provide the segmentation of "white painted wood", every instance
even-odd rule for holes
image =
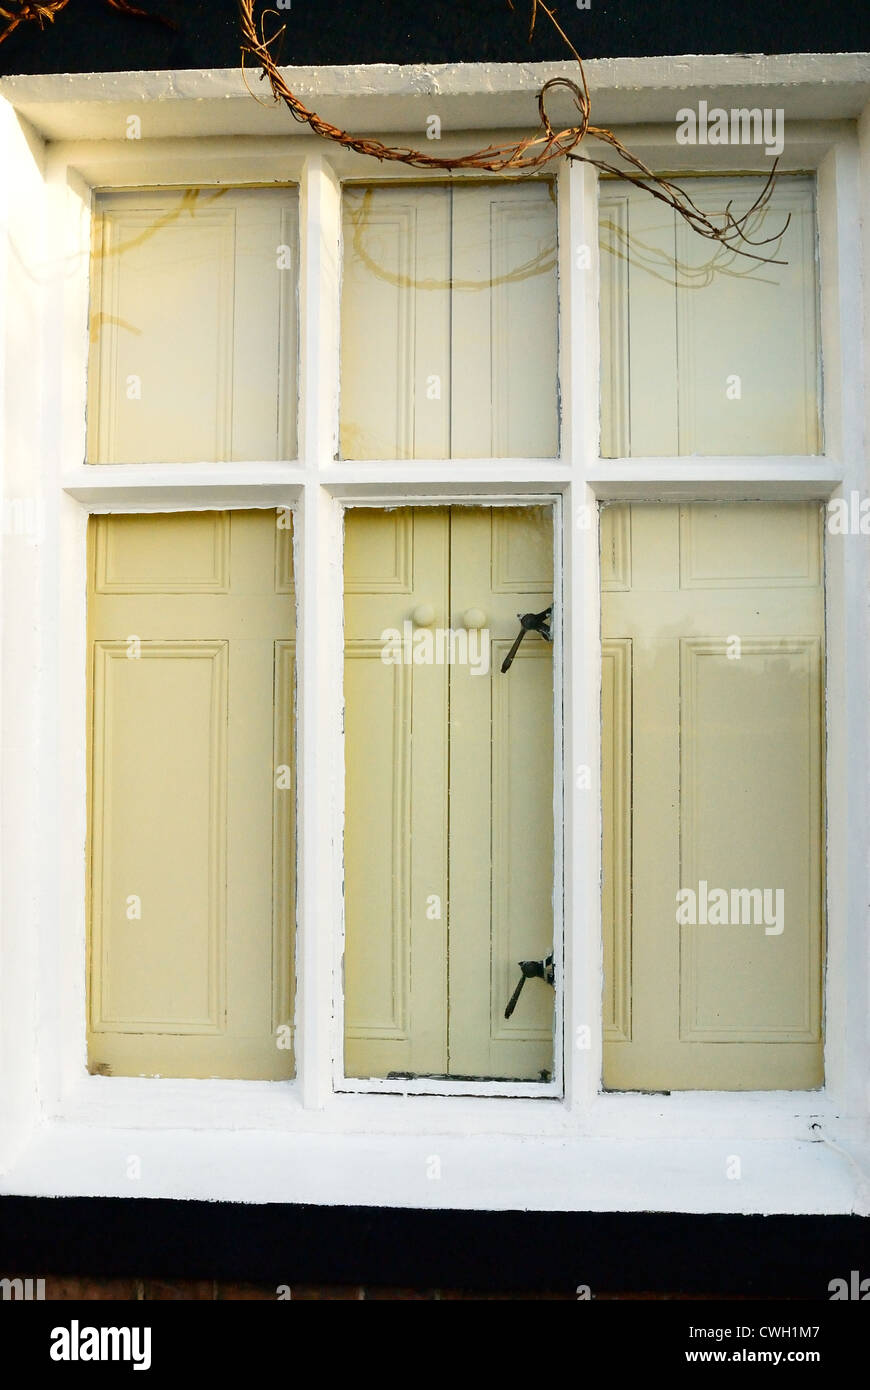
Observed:
[[[851,335],[853,342],[860,343],[860,357],[855,366],[859,396],[853,404],[855,428],[860,432],[859,454],[855,472],[866,489],[868,477],[867,459],[870,448],[870,325],[870,235],[870,105],[868,101],[857,125],[859,190],[859,241],[856,247],[862,293],[858,311],[862,318],[854,325]],[[867,641],[870,634],[870,617],[864,605],[864,622],[859,626],[856,654],[858,668],[852,679],[852,708],[860,724],[863,693],[867,688]],[[859,1045],[853,1094],[856,1110],[861,1111],[865,1103],[870,1109],[870,1087],[865,1083],[870,1069],[870,1035],[865,1031],[863,1048]],[[863,778],[861,764],[849,782],[849,791],[858,823],[867,824],[867,785],[870,778],[870,751],[865,744],[863,752],[868,776]],[[868,1007],[864,992],[870,993],[870,949],[862,943],[860,926],[857,930],[856,961],[866,952],[867,968],[862,973],[858,966],[853,1009],[866,1017]],[[866,889],[862,899],[859,876],[863,867],[865,878],[870,872],[870,855],[864,847],[855,846],[854,873],[849,875],[849,883],[855,885],[855,910],[859,920],[868,921],[864,905],[868,899]],[[863,566],[854,578],[854,600],[861,607],[868,580],[866,556],[856,557]],[[863,396],[863,418],[860,414],[860,401]]]
[[[710,498],[742,496],[748,499],[781,496],[791,499],[829,496],[845,478],[845,466],[835,457],[769,456],[762,459],[737,459],[717,456],[688,460],[669,458],[597,460],[587,470],[587,478],[602,500],[654,500],[658,498],[689,499],[701,489]]]
[[[702,1134],[722,1138],[821,1140],[812,1126],[838,1142],[849,1142],[850,1127],[824,1092],[683,1093],[666,1096],[596,1094],[584,1111],[584,1125],[561,1103],[546,1104],[502,1096],[500,1106],[480,1106],[475,1099],[488,1091],[485,1083],[470,1084],[467,1095],[434,1095],[415,1090],[415,1107],[405,1105],[400,1095],[380,1094],[374,1103],[364,1096],[336,1093],[322,1111],[307,1110],[302,1104],[298,1086],[276,1087],[271,1083],[227,1081],[83,1077],[68,1090],[62,1106],[47,1107],[47,1113],[68,1123],[122,1129],[136,1127],[210,1129],[218,1136],[223,1127],[264,1131],[280,1128],[290,1132],[424,1135],[428,1133],[467,1134],[472,1127],[483,1134],[568,1135],[582,1132],[592,1139],[689,1139]],[[414,1082],[400,1088],[411,1095]],[[534,1097],[540,1097],[543,1089],[535,1084]],[[216,1113],[224,1123],[215,1127]]]
[[[316,471],[334,458],[337,444],[338,324],[338,251],[340,227],[340,194],[337,183],[318,153],[306,163],[302,184],[301,358],[300,385],[302,396],[300,435],[308,480],[303,491],[295,550],[297,585],[298,796],[297,815],[298,870],[296,1035],[297,1039],[297,1073],[304,1105],[316,1111],[328,1102],[334,1047],[333,1025],[337,934],[323,928],[338,921],[341,912],[340,809],[342,802],[340,758],[341,700],[341,509],[316,484]]]
[[[296,1037],[297,1041],[297,1074],[305,1107],[317,1110],[329,1101],[334,1038],[338,923],[341,915],[341,840],[340,809],[341,647],[335,642],[341,631],[341,543],[340,508],[312,482],[306,486],[298,521],[299,531],[295,551],[298,604],[297,688],[298,696],[297,748],[298,784],[297,827],[298,864]]]
[[[589,651],[598,652],[600,624],[597,506],[595,493],[582,479],[597,459],[599,447],[598,360],[598,181],[596,172],[582,164],[571,164],[567,172],[568,196],[563,205],[563,251],[570,260],[562,284],[563,345],[571,364],[563,374],[563,423],[575,480],[565,498],[561,532],[564,573],[562,696],[564,723],[564,755],[563,759],[565,884],[564,989],[561,1003],[564,1013],[566,1099],[575,1114],[583,1114],[599,1090],[602,1059],[601,918],[600,697],[600,662],[587,660]],[[593,928],[578,931],[581,921]]]
[[[335,987],[340,950],[322,924],[339,920],[332,885],[340,881],[341,777],[334,760],[340,744],[340,605],[333,497],[383,501],[534,496],[573,488],[572,508],[602,498],[827,497],[839,485],[865,488],[866,364],[858,273],[859,206],[850,122],[867,99],[866,55],[618,60],[599,67],[597,116],[625,132],[631,120],[668,122],[636,128],[641,149],[663,167],[733,168],[734,151],[679,151],[673,142],[673,109],[718,85],[729,103],[777,106],[787,87],[789,114],[846,118],[845,124],[790,124],[785,165],[811,170],[835,153],[819,180],[823,341],[840,343],[826,370],[826,401],[843,400],[842,452],[829,435],[823,460],[595,460],[596,450],[565,443],[562,462],[433,461],[407,472],[383,461],[352,468],[331,463],[325,426],[308,438],[296,467],[252,465],[249,477],[202,462],[172,481],[137,468],[97,486],[82,467],[86,307],[87,186],[295,180],[310,138],[286,137],[285,115],[224,97],[226,75],[140,74],[9,79],[47,131],[66,138],[115,133],[132,96],[162,98],[163,132],[179,138],[210,126],[224,132],[214,144],[104,141],[55,148],[58,193],[47,256],[25,293],[46,354],[42,398],[66,401],[65,414],[45,413],[41,433],[16,436],[17,458],[44,462],[45,540],[35,563],[3,567],[2,658],[16,657],[12,722],[6,685],[3,734],[22,735],[4,771],[4,902],[16,905],[11,930],[5,915],[0,1038],[15,1037],[16,1071],[3,1096],[18,1096],[0,1165],[20,1154],[2,1190],[131,1193],[117,1155],[148,1150],[139,1195],[376,1202],[388,1204],[773,1211],[870,1210],[856,1163],[866,1162],[866,698],[863,613],[867,589],[862,540],[847,537],[828,573],[829,847],[828,1082],[821,1094],[599,1096],[600,958],[597,808],[571,792],[566,813],[567,1032],[588,1018],[593,1038],[589,1055],[568,1050],[567,1104],[513,1097],[493,1106],[471,1096],[335,1095],[329,1073],[341,1022]],[[88,510],[180,510],[198,506],[285,505],[305,488],[305,513],[321,530],[303,563],[313,611],[299,615],[322,686],[308,665],[300,810],[311,816],[302,867],[308,879],[297,1023],[311,1028],[296,1085],[114,1081],[84,1075],[83,752],[84,521]],[[596,761],[598,744],[597,592],[596,547],[578,545],[570,506],[564,522],[566,766]],[[453,91],[471,149],[481,131],[530,118],[516,86],[532,100],[541,71],[514,66],[436,73],[439,93]],[[410,71],[344,71],[328,79],[344,89],[345,110],[382,112],[388,126],[420,135],[419,115],[431,106],[435,80]],[[39,140],[30,154],[3,104],[2,157],[19,179],[15,214],[35,263],[43,226]],[[29,358],[10,353],[6,335],[5,398],[39,415]],[[337,341],[322,350],[319,411],[336,427]],[[323,148],[328,179],[383,177],[381,166]],[[739,1145],[754,1158],[759,1184],[722,1182],[722,1156]],[[439,1150],[457,1176],[448,1184],[420,1184],[415,1161]],[[248,121],[280,136],[257,154],[254,140],[225,138]],[[39,1076],[22,1064],[21,1033],[35,1040]],[[861,126],[863,171],[870,160],[870,115]],[[328,246],[338,244],[325,218],[310,220]],[[571,378],[588,382],[588,363],[578,354]],[[316,618],[326,612],[332,619],[317,648]],[[743,167],[759,168],[756,150],[740,150]],[[357,101],[361,83],[372,86],[372,108]],[[220,93],[209,109],[186,97]],[[471,1132],[485,1136],[478,1165]],[[313,358],[303,336],[302,371]]]
[[[169,1199],[182,1195],[205,1201],[238,1201],[502,1211],[664,1211],[787,1214],[868,1214],[866,1196],[844,1150],[813,1138],[761,1141],[749,1138],[739,1141],[745,1176],[741,1182],[724,1180],[725,1159],[734,1149],[734,1135],[694,1135],[666,1145],[671,1162],[662,1164],[662,1140],[571,1137],[482,1136],[468,1115],[466,1134],[335,1134],[241,1131],[220,1133],[184,1129],[96,1131],[90,1126],[57,1126],[35,1142],[27,1170],[19,1172],[11,1186],[20,1195],[82,1195],[130,1197],[131,1184],[124,1174],[127,1153],[140,1156],[143,1175],[136,1192]],[[433,1155],[440,1160],[440,1180],[430,1180]],[[10,1182],[0,1180],[0,1193],[10,1190]]]
[[[870,95],[867,53],[746,55],[725,54],[591,59],[584,64],[593,98],[594,123],[613,126],[620,121],[672,121],[676,104],[694,104],[702,97],[712,106],[787,104],[790,121],[857,118]],[[151,139],[180,135],[281,135],[291,125],[286,112],[269,101],[253,102],[262,90],[255,74],[249,69],[247,87],[240,69],[4,76],[0,93],[22,111],[46,139],[63,139],[73,130],[82,138],[105,140],[123,129],[126,113],[148,112],[146,131]],[[328,101],[329,118],[358,131],[424,132],[427,112],[440,113],[445,125],[454,130],[529,128],[537,118],[535,102],[542,83],[556,76],[576,77],[576,65],[569,60],[549,62],[289,67],[283,70],[292,89],[310,105]],[[567,95],[552,103],[553,119],[568,122],[577,114]]]
[[[827,1018],[825,1060],[828,1086],[847,1111],[870,1103],[867,1083],[870,1043],[866,1025],[868,1006],[867,860],[868,786],[867,657],[867,597],[870,574],[865,536],[826,536],[826,605],[828,680],[827,726],[828,842],[827,910],[828,922]],[[870,151],[865,140],[861,153],[860,188],[857,144],[852,136],[827,155],[819,171],[819,205],[823,351],[826,388],[825,430],[829,448],[843,463],[843,484],[835,496],[868,495],[866,411],[868,400],[868,354],[864,335],[869,263],[861,260],[859,209],[870,175]]]
[[[46,343],[43,338],[45,233],[42,143],[4,102],[0,107],[0,160],[5,174],[0,189],[0,482],[3,524],[0,530],[0,649],[3,665],[0,687],[0,727],[4,756],[0,774],[0,951],[3,987],[0,1002],[0,1169],[13,1161],[38,1117],[37,1060],[34,1043],[39,1004],[36,985],[39,962],[38,907],[39,868],[33,831],[41,792],[38,780],[39,719],[35,696],[40,660],[39,639],[32,615],[38,600],[40,567],[44,554],[43,494],[34,471],[43,446],[42,410]]]
[[[300,457],[308,471],[327,467],[337,457],[337,434],[341,209],[341,190],[333,171],[320,152],[315,152],[305,161],[301,183],[300,296]]]

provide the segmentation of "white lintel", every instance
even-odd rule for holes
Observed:
[[[118,116],[148,112],[149,138],[237,134],[264,135],[302,134],[307,130],[272,100],[254,65],[230,69],[25,75],[0,78],[0,93],[46,140],[118,138]],[[685,101],[705,100],[709,107],[746,103],[784,108],[786,120],[856,119],[870,98],[870,53],[761,55],[691,55],[589,59],[585,64],[595,124],[670,122]],[[534,129],[538,123],[536,95],[550,78],[578,76],[572,60],[541,63],[463,63],[428,65],[386,64],[282,68],[282,73],[294,93],[333,123],[356,132],[409,130],[424,126],[427,115],[436,114],[454,131],[487,127]],[[553,93],[552,117],[570,122],[576,115],[569,95]]]

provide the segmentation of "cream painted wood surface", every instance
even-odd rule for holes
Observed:
[[[511,1020],[503,1012],[520,974],[518,961],[545,957],[553,946],[553,650],[538,635],[527,636],[508,674],[499,667],[518,630],[517,613],[547,608],[553,596],[553,522],[550,508],[455,508],[351,509],[346,516],[345,573],[346,700],[345,947],[345,1071],[348,1076],[386,1076],[389,1072],[531,1080],[549,1077],[553,1067],[553,990],[539,979],[527,982]],[[484,626],[467,634],[469,661],[416,662],[413,635],[430,631],[436,656],[439,630],[460,633],[455,650],[461,655],[466,623]],[[408,662],[384,664],[384,632],[409,633]]]
[[[432,626],[446,627],[449,597],[449,514],[442,509],[349,510],[345,526],[345,924],[345,1070],[348,1075],[385,1075],[391,1071],[440,1074],[447,1071],[448,768],[447,763],[448,684],[446,666],[383,663],[384,630],[399,630],[421,604],[432,607]]]
[[[97,194],[93,231],[90,328],[88,459],[97,463],[233,461],[291,459],[296,455],[297,309],[298,261],[297,196],[295,189],[192,188],[182,191]]]
[[[554,457],[558,451],[557,380],[556,217],[554,185],[547,179],[461,185],[348,187],[344,188],[341,375],[341,454],[347,459]]]
[[[821,1013],[823,804],[822,799],[824,606],[820,509],[817,504],[637,505],[602,508],[603,761],[605,992],[605,1085],[612,1089],[803,1089],[822,1083]],[[677,920],[678,892],[694,892],[697,924]],[[724,898],[703,912],[704,883],[709,905],[716,889],[728,894],[724,920],[716,923]],[[753,889],[770,890],[766,902],[734,895]]]
[[[89,1069],[103,1074],[282,1079],[292,1075],[294,868],[293,702],[295,623],[290,518],[283,510],[103,516],[91,522],[89,536],[90,767]]]
[[[746,229],[756,239],[773,236],[791,219],[774,252],[783,265],[762,264],[735,255],[691,232],[685,222],[644,191],[619,180],[602,180],[599,211],[601,282],[601,452],[603,457],[702,455],[812,454],[821,452],[815,181],[807,177],[781,175],[768,206]],[[759,177],[686,179],[684,187],[699,207],[715,213],[732,201],[735,217],[750,208],[765,183]]]

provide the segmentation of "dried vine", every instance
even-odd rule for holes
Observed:
[[[591,125],[591,102],[581,56],[544,0],[531,0],[530,39],[533,35],[539,10],[544,13],[566,45],[578,66],[578,80],[559,76],[544,83],[537,99],[540,124],[536,132],[512,144],[486,147],[461,156],[440,156],[407,147],[388,145],[376,139],[353,134],[326,121],[293,93],[281,72],[276,55],[286,30],[286,23],[267,36],[266,17],[277,12],[266,9],[258,21],[255,14],[257,0],[238,0],[243,41],[242,64],[248,54],[258,63],[276,102],[284,103],[295,120],[308,126],[314,133],[362,155],[421,168],[444,171],[475,170],[486,172],[510,172],[540,168],[560,156],[581,161],[635,184],[672,208],[695,232],[734,253],[770,264],[785,264],[757,249],[779,241],[788,226],[790,214],[775,235],[756,239],[752,234],[758,218],[771,199],[778,159],[753,205],[738,217],[732,214],[730,202],[722,212],[709,214],[701,210],[684,189],[650,169],[641,158],[627,149],[611,130]],[[547,110],[547,97],[557,89],[569,92],[580,118],[573,126],[554,128]],[[623,167],[576,150],[586,137],[608,145],[624,162]]]
[[[68,0],[17,0],[15,11],[0,5],[0,17],[7,21],[6,26],[0,34],[0,43],[9,37],[23,22],[37,22],[40,28],[44,28],[46,22],[53,23],[57,15],[69,4]],[[154,20],[169,27],[175,27],[169,20],[139,8],[127,0],[105,0],[112,9],[128,15]]]
[[[541,10],[577,63],[577,81],[564,75],[546,81],[538,95],[539,128],[514,144],[487,147],[462,156],[440,156],[409,148],[388,145],[374,138],[355,135],[327,122],[293,93],[282,74],[275,53],[287,29],[285,24],[267,36],[266,17],[277,12],[266,9],[258,20],[255,13],[258,0],[237,0],[242,34],[242,67],[248,55],[258,63],[276,102],[284,103],[295,120],[308,126],[316,134],[363,155],[422,168],[444,171],[514,172],[537,169],[560,157],[589,163],[600,170],[631,182],[673,209],[698,234],[737,255],[772,264],[785,263],[759,249],[779,242],[789,223],[790,215],[774,235],[757,239],[753,233],[773,191],[778,161],[774,161],[764,186],[750,209],[735,217],[730,202],[722,212],[708,213],[699,208],[685,189],[653,171],[608,129],[592,125],[590,96],[581,56],[545,0],[531,0],[530,40]],[[0,17],[8,22],[0,34],[1,43],[24,22],[52,23],[71,0],[17,0],[14,10],[0,3]],[[566,91],[573,101],[579,120],[567,127],[553,127],[547,107],[548,98],[555,91]],[[154,20],[175,29],[172,21],[145,10],[127,0],[105,0],[109,7],[123,14]],[[577,149],[586,138],[607,145],[622,162],[621,166]]]

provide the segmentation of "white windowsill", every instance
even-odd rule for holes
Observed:
[[[856,1165],[837,1141],[828,1139],[825,1100],[791,1096],[703,1096],[660,1098],[605,1097],[588,1115],[583,1134],[567,1128],[560,1103],[508,1101],[482,1109],[458,1099],[413,1101],[414,1117],[383,1098],[341,1097],[320,1115],[303,1112],[288,1091],[275,1107],[261,1095],[242,1106],[224,1104],[232,1090],[223,1082],[207,1103],[208,1083],[198,1085],[195,1105],[184,1105],[184,1083],[166,1083],[175,1093],[159,1125],[148,1107],[123,1104],[124,1122],[117,1126],[97,1104],[39,1127],[0,1186],[0,1193],[41,1196],[136,1197],[481,1210],[647,1211],[870,1215],[870,1192]],[[139,1158],[139,1179],[127,1178],[129,1158]],[[726,1177],[735,1156],[741,1161],[740,1180]],[[433,1157],[439,1159],[441,1179],[428,1178]],[[138,1082],[123,1083],[132,1103]],[[203,1107],[212,1106],[210,1124]]]

